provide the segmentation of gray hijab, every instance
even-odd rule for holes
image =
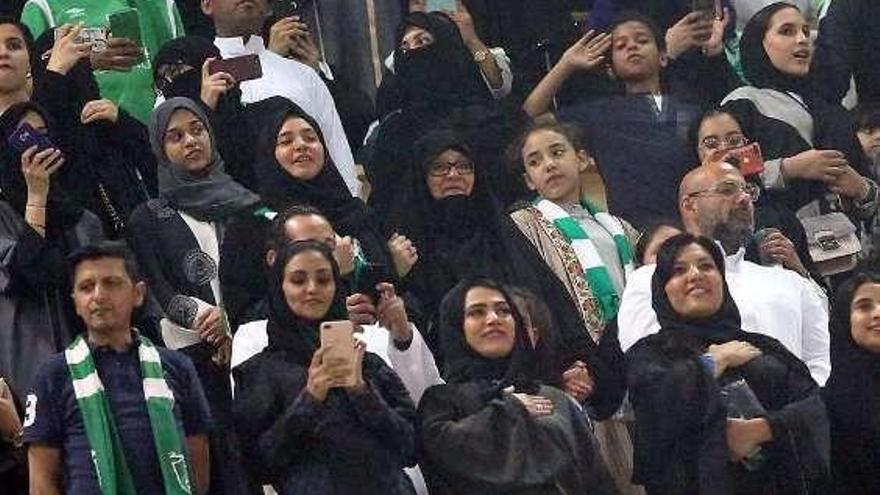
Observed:
[[[205,111],[195,102],[187,98],[176,97],[165,101],[153,111],[149,127],[152,150],[158,161],[158,181],[159,195],[166,200],[173,208],[184,212],[201,221],[217,221],[234,215],[246,208],[256,205],[260,200],[258,196],[237,182],[224,171],[224,164],[216,145],[216,139]],[[172,114],[179,109],[186,109],[193,113],[202,123],[208,131],[211,141],[212,160],[208,167],[206,174],[196,176],[170,162],[164,151],[164,143],[165,133]]]

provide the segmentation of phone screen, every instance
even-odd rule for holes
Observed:
[[[426,5],[426,9],[428,12],[439,11],[445,11],[452,12],[456,11],[456,0],[427,0]]]
[[[751,176],[763,172],[765,168],[764,161],[759,143],[751,143],[739,147],[718,152],[717,161],[724,161],[738,168],[744,177]]]
[[[108,17],[110,28],[111,36],[115,38],[127,38],[140,46],[142,42],[139,20],[139,15],[137,9],[130,8],[112,13]]]

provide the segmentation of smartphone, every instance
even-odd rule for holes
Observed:
[[[716,0],[692,0],[691,5],[691,11],[701,13],[705,18],[709,19],[713,19],[718,15]]]
[[[10,136],[7,141],[10,147],[21,153],[33,146],[37,146],[39,150],[55,147],[46,134],[34,129],[28,122],[22,122]]]
[[[744,177],[748,177],[754,175],[762,173],[765,168],[764,160],[759,143],[755,142],[731,149],[725,150],[719,153],[720,157],[719,161],[724,161],[738,168]]]
[[[455,12],[457,9],[455,0],[426,0],[426,8],[427,12],[441,11],[450,12]]]
[[[320,327],[321,348],[325,349],[323,357],[324,361],[343,362],[353,363],[356,358],[356,351],[353,338],[354,329],[352,321],[343,320],[341,321],[333,321],[323,322]],[[343,386],[355,386],[355,380],[354,369],[352,365],[352,373],[343,379]]]
[[[289,0],[274,0],[272,3],[272,16],[276,18],[283,18],[296,16],[302,19],[302,15],[305,1]]]
[[[131,8],[126,9],[114,12],[108,15],[108,20],[111,36],[115,38],[126,38],[140,46],[142,42],[141,30],[139,20],[139,15],[137,9]]]
[[[372,301],[375,306],[379,301],[379,293],[375,287],[382,282],[393,282],[388,275],[387,265],[379,263],[367,263],[358,274],[354,289],[355,293],[361,293],[367,295]]]
[[[233,77],[237,83],[250,80],[258,79],[262,77],[262,69],[258,54],[248,54],[240,56],[224,59],[217,59],[209,63],[208,70],[210,74],[221,72],[229,73]]]
[[[91,43],[91,52],[100,52],[107,49],[107,31],[102,27],[83,27],[75,39],[74,42],[78,44],[87,43]],[[66,31],[59,27],[54,29],[54,40],[57,41]]]

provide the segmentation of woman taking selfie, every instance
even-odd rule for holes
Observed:
[[[536,354],[515,303],[502,286],[486,278],[462,281],[452,289],[443,301],[442,312],[441,344],[445,358],[444,377],[448,383],[428,388],[419,405],[419,436],[424,455],[421,465],[432,495],[489,493],[508,494],[606,494],[617,493],[597,446],[584,413],[576,402],[559,389],[560,376],[537,376],[541,357]]]
[[[268,341],[266,350],[235,368],[235,417],[252,481],[272,485],[280,495],[303,494],[411,494],[413,489],[402,468],[415,464],[414,407],[406,389],[395,373],[376,355],[364,352],[363,346],[352,341],[324,346],[319,328],[322,322],[347,319],[337,263],[328,248],[315,241],[301,241],[280,248],[270,275]],[[347,353],[342,346],[353,346]]]
[[[828,464],[828,424],[817,386],[805,365],[774,339],[740,330],[740,315],[724,281],[724,262],[720,248],[707,238],[681,234],[667,240],[660,249],[652,282],[653,304],[661,326],[660,333],[642,339],[627,352],[629,392],[636,418],[635,437],[634,481],[645,486],[649,494],[810,494],[826,479]]]
[[[842,495],[866,495],[880,493],[880,471],[877,467],[880,462],[880,337],[876,327],[880,318],[880,277],[875,273],[860,273],[841,286],[831,319],[831,346],[832,372],[824,391],[824,396],[831,425],[832,471],[836,493]]]

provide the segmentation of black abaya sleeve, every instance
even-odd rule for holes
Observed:
[[[544,433],[517,399],[505,393],[484,401],[462,391],[463,386],[439,385],[427,389],[419,405],[419,427],[420,443],[425,456],[422,466],[433,492],[436,486],[467,486],[471,493],[505,493],[519,489],[540,486],[551,482],[569,460],[558,455],[553,439]]]
[[[594,394],[587,401],[593,418],[600,421],[611,417],[619,408],[623,400],[626,390],[626,362],[617,335],[617,324],[613,322],[607,326],[595,355],[588,358],[589,369],[592,374],[597,386]]]
[[[657,493],[697,493],[702,479],[723,475],[728,461],[725,432],[726,415],[720,400],[720,390],[714,378],[696,356],[676,355],[669,352],[653,336],[642,340],[627,352],[627,375],[631,402],[635,413],[634,462],[634,482],[644,485]]]

